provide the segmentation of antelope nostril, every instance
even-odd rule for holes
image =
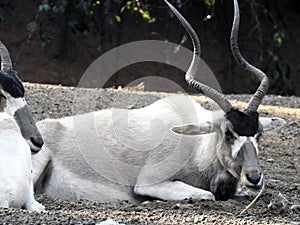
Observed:
[[[259,184],[259,183],[261,179],[261,175],[262,174],[258,173],[254,175],[246,174],[246,177],[248,181],[255,185]]]
[[[43,146],[44,142],[42,138],[32,138],[30,139],[32,143],[32,144],[40,148]]]

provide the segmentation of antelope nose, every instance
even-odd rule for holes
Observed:
[[[260,185],[260,182],[262,177],[260,172],[256,171],[255,172],[251,172],[246,174],[246,177],[249,182],[254,185]]]
[[[32,144],[39,148],[43,148],[42,147],[44,143],[43,139],[38,137],[39,138],[33,138],[33,137],[29,140],[33,143]]]

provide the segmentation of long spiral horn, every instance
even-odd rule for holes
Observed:
[[[195,75],[197,72],[200,62],[200,53],[201,55],[200,41],[196,33],[192,27],[178,11],[166,0],[164,0],[165,2],[177,17],[187,31],[192,40],[193,45],[194,47],[193,58],[191,63],[186,73],[185,78],[188,84],[193,88],[198,91],[202,91],[206,96],[210,98],[219,105],[221,109],[225,112],[231,111],[232,107],[232,106],[230,102],[225,98],[225,96],[214,89],[210,87],[195,80]]]
[[[261,102],[267,91],[269,86],[269,80],[265,73],[264,73],[260,70],[249,63],[244,59],[239,50],[238,43],[238,37],[239,27],[240,17],[238,1],[234,0],[234,18],[233,23],[230,40],[231,44],[231,50],[236,61],[241,65],[243,69],[256,77],[261,82],[257,90],[248,103],[246,109],[250,111],[257,111],[257,109],[261,103]]]

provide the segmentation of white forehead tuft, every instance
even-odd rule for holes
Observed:
[[[6,106],[3,111],[12,116],[13,116],[17,110],[23,108],[27,104],[24,98],[21,97],[17,98],[12,97],[11,95],[6,92],[5,94],[6,100]]]
[[[236,158],[238,154],[238,153],[241,149],[241,147],[246,143],[244,142],[248,142],[248,141],[252,143],[256,150],[257,156],[258,154],[258,145],[256,139],[253,137],[239,136],[241,137],[239,137],[235,140],[233,145],[232,146],[232,158]]]
[[[232,146],[232,158],[236,158],[241,148],[247,140],[247,137],[243,136],[238,137],[236,140],[235,140],[233,145]]]

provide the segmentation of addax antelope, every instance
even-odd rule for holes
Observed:
[[[258,140],[262,133],[284,123],[280,118],[260,118],[257,109],[268,88],[268,78],[263,72],[248,63],[241,55],[238,48],[237,40],[239,24],[239,13],[238,2],[234,0],[235,13],[231,37],[231,43],[232,51],[239,64],[243,65],[244,69],[260,79],[261,83],[245,109],[239,109],[232,106],[225,96],[210,87],[196,81],[194,77],[198,67],[200,58],[200,42],[194,30],[179,12],[169,3],[165,1],[189,33],[194,45],[194,56],[185,77],[189,85],[197,90],[201,91],[220,106],[222,112],[213,112],[205,109],[188,97],[176,96],[163,99],[141,109],[108,109],[75,116],[58,119],[49,119],[39,122],[38,126],[45,139],[45,150],[40,154],[33,157],[35,173],[35,183],[38,191],[54,197],[65,199],[75,199],[82,198],[100,201],[113,201],[120,200],[141,201],[148,198],[168,200],[179,200],[188,198],[199,199],[225,200],[235,195],[239,185],[254,189],[260,189],[263,185],[263,174],[259,165],[258,154]]]
[[[42,210],[45,208],[34,199],[32,175],[31,153],[35,154],[40,150],[43,144],[43,140],[41,135],[35,124],[34,120],[24,98],[24,88],[22,82],[17,75],[15,71],[12,70],[12,65],[9,53],[4,44],[0,41],[1,68],[0,75],[0,90],[1,108],[4,108],[5,113],[0,113],[0,188],[0,207],[24,207],[31,210]]]

